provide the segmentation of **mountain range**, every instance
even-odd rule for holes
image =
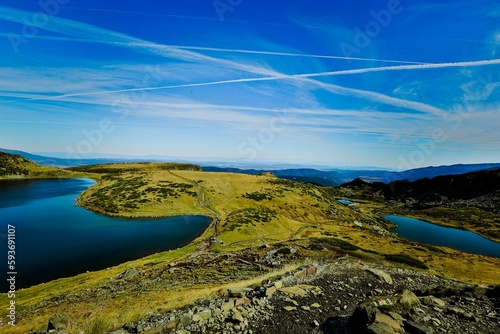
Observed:
[[[334,168],[321,170],[312,168],[290,168],[294,165],[273,165],[263,164],[255,168],[246,169],[242,168],[214,166],[216,161],[196,161],[195,163],[203,167],[203,171],[218,172],[226,172],[256,175],[265,172],[271,172],[279,177],[296,181],[306,182],[324,186],[338,186],[342,184],[358,178],[368,182],[379,182],[387,184],[395,181],[402,180],[415,181],[426,177],[431,178],[444,175],[457,175],[470,172],[500,168],[500,163],[466,164],[460,164],[445,166],[427,167],[412,169],[404,171],[396,171],[375,169],[371,168],[367,169],[344,169]],[[0,148],[0,152],[19,155],[24,157],[40,165],[59,167],[63,168],[97,164],[148,161],[152,161],[156,162],[167,161],[166,158],[156,157],[152,160],[151,157],[140,157],[122,158],[118,157],[106,158],[93,158],[69,159],[32,154],[27,152]],[[189,162],[186,160],[176,160],[176,162]]]
[[[387,184],[380,182],[367,182],[359,178],[340,186],[340,188],[346,188],[354,190],[358,190],[373,196],[383,197],[386,200],[393,200],[405,203],[415,209],[422,209],[434,207],[448,207],[452,208],[458,206],[476,207],[488,211],[500,214],[500,168],[473,172],[457,175],[447,175],[430,178],[426,177],[412,182],[407,180],[398,180]]]

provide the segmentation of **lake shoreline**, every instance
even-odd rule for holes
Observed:
[[[449,226],[444,226],[412,217],[397,215],[383,215],[385,219],[396,226],[390,229],[401,237],[407,240],[440,247],[446,247],[463,252],[482,255],[491,257],[500,258],[500,243],[486,238],[480,234],[469,231],[465,229],[460,229]]]
[[[431,220],[428,216],[424,215],[415,214],[414,212],[408,213],[404,212],[398,212],[385,215],[392,215],[403,216],[416,219],[421,220],[428,223],[440,226],[445,227],[453,228],[466,231],[477,234],[491,241],[500,243],[500,238],[496,238],[482,232],[482,231],[469,228],[448,222],[443,221],[438,218]]]
[[[24,241],[18,245],[19,253],[16,259],[20,264],[18,270],[20,274],[17,281],[17,288],[26,288],[62,278],[73,277],[86,272],[99,271],[156,254],[179,249],[196,244],[200,237],[204,238],[211,233],[216,219],[207,215],[194,214],[153,217],[113,217],[89,210],[75,204],[80,195],[95,184],[94,179],[78,177],[79,178],[51,179],[24,179],[8,183],[13,186],[1,189],[1,196],[10,199],[2,209],[5,219],[3,223],[18,226],[17,234],[23,237]]]

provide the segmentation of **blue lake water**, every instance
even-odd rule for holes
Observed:
[[[351,205],[356,203],[349,200],[343,199],[338,199],[340,200],[336,200],[339,202],[346,205]]]
[[[66,179],[62,180],[44,180],[0,181],[0,257],[2,272],[7,273],[7,228],[9,224],[15,226],[17,287],[24,287],[62,277],[72,276],[86,271],[101,269],[158,252],[177,248],[187,244],[203,233],[210,223],[210,218],[202,216],[189,216],[153,219],[127,219],[107,217],[76,206],[74,201],[78,195],[97,182],[87,179]],[[7,287],[3,282],[0,291],[5,291]]]
[[[485,255],[500,258],[500,243],[487,239],[479,235],[469,231],[448,227],[440,226],[420,220],[412,218],[397,216],[385,215],[386,219],[398,226],[392,230],[405,238],[410,240],[434,245],[450,247],[465,252]]]

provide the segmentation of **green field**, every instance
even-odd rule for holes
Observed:
[[[404,240],[387,231],[389,224],[380,216],[381,204],[368,201],[356,206],[348,206],[338,203],[336,193],[331,189],[277,178],[271,174],[253,175],[202,172],[198,166],[154,163],[133,163],[74,168],[70,171],[55,170],[62,175],[94,178],[99,183],[85,191],[78,199],[78,204],[90,210],[114,216],[127,217],[151,217],[196,214],[208,215],[214,219],[205,233],[187,246],[177,250],[160,253],[104,270],[80,274],[74,277],[61,279],[18,291],[16,296],[17,304],[18,328],[5,328],[5,333],[25,332],[43,327],[52,315],[59,312],[69,315],[74,321],[74,333],[80,332],[93,319],[104,319],[114,328],[156,312],[183,306],[200,298],[215,294],[229,286],[251,286],[271,277],[282,274],[311,261],[322,261],[339,255],[398,266],[409,266],[441,275],[479,284],[497,284],[500,273],[500,260],[483,256],[462,253],[443,247],[429,247]],[[254,268],[250,264],[252,258],[263,256],[272,248],[286,255],[290,252],[288,246],[298,250],[283,266]],[[140,275],[129,280],[117,280],[120,274],[133,267]],[[7,305],[8,299],[5,293],[0,298],[0,305]],[[4,307],[0,312],[0,316],[5,317],[7,312]]]

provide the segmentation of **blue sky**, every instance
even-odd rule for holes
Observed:
[[[149,155],[218,158],[248,161],[312,162],[333,166],[365,165],[405,169],[433,165],[500,161],[500,6],[497,1],[326,1],[229,0],[143,1],[123,1],[56,0],[24,1],[4,0],[0,6],[0,147],[35,152],[63,152],[69,157],[82,157],[88,154]]]

